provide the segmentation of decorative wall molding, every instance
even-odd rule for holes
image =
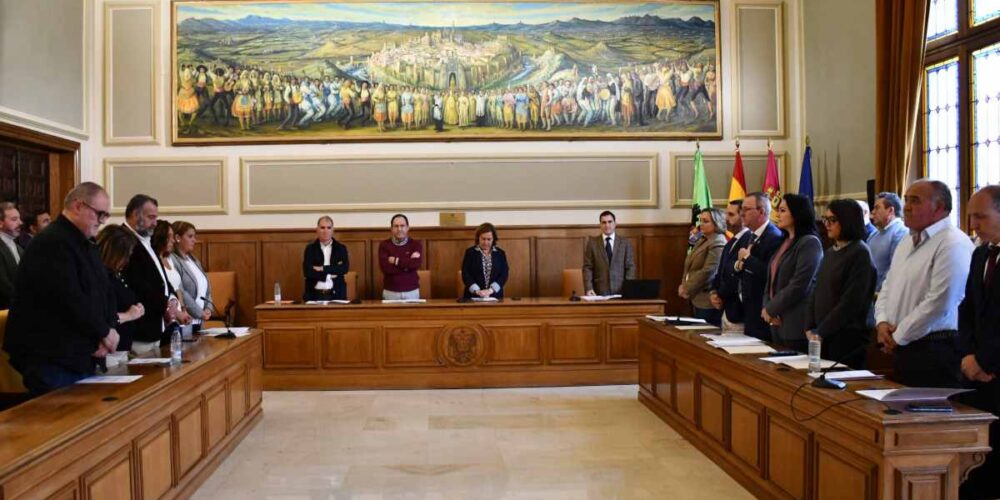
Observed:
[[[227,185],[226,160],[222,158],[185,158],[181,159],[159,158],[109,158],[104,160],[105,188],[111,196],[111,213],[122,216],[130,197],[140,192],[158,198],[160,214],[226,214],[228,206],[226,192]]]
[[[654,207],[658,206],[657,153],[653,152],[621,153],[565,154],[466,156],[423,156],[419,158],[388,156],[342,156],[298,158],[241,157],[241,211],[245,213],[394,210],[591,208],[597,206],[634,207]]]
[[[159,2],[154,0],[109,1],[104,4],[103,79],[103,132],[105,145],[134,145],[159,143],[159,131],[157,116],[158,85],[157,84],[161,45],[160,34]],[[131,46],[148,44],[151,51],[147,54],[136,54],[132,57],[141,58],[147,66],[149,82],[143,82],[138,71],[141,67],[133,65],[138,61],[133,60],[124,62],[129,65],[134,78],[120,84],[115,81],[116,61],[114,55],[117,50],[128,50],[129,47],[120,47],[115,45],[115,14],[130,11],[148,11],[149,19],[148,41],[132,41]],[[148,103],[138,102],[120,102],[128,105],[121,113],[132,114],[148,107],[148,133],[131,134],[122,130],[115,130],[116,116],[114,106],[117,99],[125,97],[115,93],[128,89],[135,88],[139,85],[147,86],[150,90]],[[129,23],[129,27],[135,27],[135,23]]]
[[[785,125],[786,104],[787,100],[785,80],[784,9],[782,0],[740,0],[733,5],[734,19],[732,30],[732,68],[733,78],[732,93],[733,113],[733,129],[735,137],[784,137],[786,132]],[[744,25],[750,21],[744,16],[767,12],[773,13],[773,52],[756,54],[756,58],[751,59],[752,54],[743,52],[757,47],[752,41],[757,40],[763,42],[765,34]],[[771,67],[769,73],[774,75],[773,81],[754,81],[748,74],[747,68],[762,68]],[[765,110],[773,106],[775,114],[772,123],[761,123],[761,117],[754,115],[754,108]],[[765,93],[773,85],[773,95],[769,96],[762,93],[762,85]],[[761,70],[758,74],[766,73]]]
[[[728,204],[728,196],[735,157],[735,153],[703,153],[706,175],[713,198],[713,206],[722,207]],[[685,165],[693,164],[694,153],[670,153],[671,208],[688,208],[692,207],[693,169]],[[740,151],[744,169],[744,174],[748,192],[758,191],[762,189],[768,151]],[[788,179],[788,156],[786,152],[775,150],[774,152],[778,166],[779,176],[783,192],[791,192],[787,185]]]

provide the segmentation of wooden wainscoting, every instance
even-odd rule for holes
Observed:
[[[198,233],[199,243],[195,252],[209,271],[234,271],[237,275],[238,300],[236,322],[242,325],[256,325],[254,306],[272,298],[274,281],[280,282],[284,299],[301,300],[303,290],[302,257],[305,245],[314,239],[314,229],[304,228],[281,230],[206,230]],[[585,238],[600,234],[596,225],[587,225],[498,227],[499,245],[506,251],[511,268],[506,297],[552,297],[561,295],[562,269],[582,267]],[[666,312],[676,314],[689,313],[689,303],[676,295],[687,247],[687,226],[682,224],[619,225],[618,234],[632,241],[640,279],[661,279],[661,298],[667,300]],[[474,228],[419,227],[411,230],[410,237],[424,241],[424,268],[431,270],[431,293],[434,298],[456,298],[456,275],[459,271],[464,250],[473,244]],[[388,228],[362,228],[358,229],[337,229],[335,237],[348,247],[351,270],[358,272],[358,291],[362,299],[380,299],[382,276],[376,261],[379,242],[389,236]]]

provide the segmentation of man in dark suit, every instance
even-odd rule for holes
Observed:
[[[771,257],[777,250],[783,239],[781,231],[769,221],[771,206],[769,199],[764,193],[756,192],[747,195],[742,205],[742,218],[745,226],[749,229],[747,244],[738,250],[736,262],[733,267],[739,276],[739,295],[744,306],[744,333],[766,341],[771,341],[771,329],[762,318],[763,300],[768,276],[767,267]]]
[[[303,272],[305,279],[305,284],[303,296],[304,301],[348,300],[345,275],[349,270],[348,250],[344,245],[334,239],[334,228],[332,218],[328,216],[321,216],[317,222],[317,239],[306,246],[303,259]]]
[[[628,240],[617,237],[615,233],[616,223],[615,215],[609,211],[603,211],[599,218],[602,236],[587,239],[584,251],[584,262],[582,268],[584,287],[587,295],[603,295],[620,294],[624,279],[635,279],[636,275],[633,250]]]
[[[42,231],[50,224],[52,220],[48,212],[46,211],[33,215],[24,215],[22,219],[23,224],[19,235],[16,240],[17,244],[23,249],[27,249],[28,245],[33,237]]]
[[[743,248],[748,244],[750,237],[750,230],[743,225],[741,213],[743,203],[743,199],[729,201],[725,215],[728,229],[732,235],[723,250],[718,269],[712,284],[710,299],[714,308],[723,310],[722,325],[724,331],[730,333],[742,332],[744,320],[744,306],[739,296],[739,276],[735,269],[739,249]]]
[[[22,226],[19,212],[14,203],[4,201],[0,206],[0,249],[0,309],[6,309],[10,307],[15,291],[14,283],[16,270],[23,254],[23,250],[16,242]]]
[[[964,299],[959,307],[959,348],[961,356],[961,371],[965,382],[974,392],[960,395],[961,401],[982,410],[1000,416],[1000,356],[1000,275],[997,271],[1000,254],[1000,185],[986,186],[972,196],[968,204],[970,226],[984,242],[973,253]],[[961,485],[960,495],[962,499],[1000,498],[1000,482],[997,478],[1000,473],[1000,425],[995,421],[990,425],[989,440],[992,449],[983,465],[972,470],[967,481]]]
[[[145,310],[145,314],[135,322],[132,350],[135,354],[141,354],[158,349],[166,325],[173,322],[179,308],[174,292],[167,279],[161,261],[152,248],[150,240],[158,218],[158,201],[151,197],[143,194],[136,194],[126,206],[126,223],[122,225],[135,236],[138,242],[122,275],[125,281]]]
[[[21,373],[24,385],[35,396],[69,385],[93,373],[97,360],[116,350],[119,338],[114,328],[116,316],[108,275],[92,239],[109,216],[110,199],[101,186],[88,182],[76,187],[68,193],[63,203],[63,212],[51,225],[49,229],[38,235],[32,243],[32,251],[25,255],[19,267],[16,282],[18,292],[12,304],[3,348],[10,354],[11,365]]]

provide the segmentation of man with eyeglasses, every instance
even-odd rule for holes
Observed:
[[[108,216],[110,201],[103,187],[87,181],[71,190],[63,201],[63,211],[47,229],[36,236],[21,261],[15,284],[18,292],[14,297],[7,326],[4,348],[10,355],[11,365],[22,374],[23,383],[33,397],[69,385],[92,374],[102,358],[116,350],[119,338],[115,329],[116,313],[108,276],[93,239]]]
[[[161,261],[151,246],[151,237],[158,220],[158,203],[156,199],[144,194],[137,194],[131,198],[126,207],[126,222],[122,226],[135,235],[139,244],[135,245],[133,252],[122,274],[126,283],[133,291],[147,313],[135,322],[131,352],[138,355],[158,350],[166,325],[174,321],[179,308],[174,291],[166,277]]]
[[[772,256],[780,246],[784,238],[781,231],[770,220],[771,205],[767,195],[760,192],[747,194],[742,206],[742,217],[744,224],[749,230],[739,248],[734,268],[739,277],[739,296],[744,306],[744,333],[766,341],[772,340],[770,327],[762,318],[763,300],[768,278],[767,266]]]

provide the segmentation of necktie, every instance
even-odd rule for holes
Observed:
[[[913,246],[915,248],[920,245],[921,239],[921,233],[912,234]]]
[[[605,250],[608,260],[609,264],[612,260],[612,252],[611,239],[610,237],[606,237],[605,242]]]
[[[989,290],[991,288],[997,265],[997,257],[1000,252],[1000,246],[995,245],[991,245],[989,249],[988,257],[984,279],[985,290]]]

